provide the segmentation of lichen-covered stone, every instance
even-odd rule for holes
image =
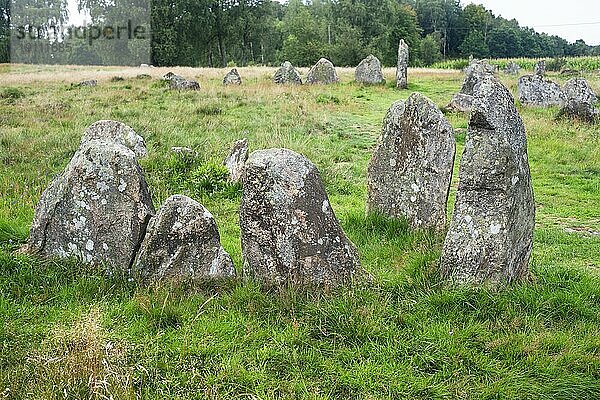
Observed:
[[[140,136],[130,127],[118,121],[106,120],[100,120],[89,126],[82,137],[81,146],[91,140],[100,140],[111,141],[123,145],[133,151],[137,157],[142,158],[147,156],[147,150],[144,139]]]
[[[247,161],[248,157],[248,148],[249,150],[248,140],[244,138],[235,142],[229,154],[226,158],[223,163],[229,172],[229,177],[232,182],[241,182],[243,175],[245,162]]]
[[[465,77],[459,93],[455,95],[451,101],[445,108],[452,111],[467,113],[470,112],[472,107],[474,90],[475,86],[485,78],[495,73],[496,67],[492,65],[486,60],[470,59],[469,65],[464,69]]]
[[[546,72],[546,61],[544,60],[540,60],[535,64],[534,69],[534,75],[540,76],[544,76]]]
[[[231,71],[226,74],[223,80],[223,84],[226,85],[240,85],[242,84],[242,80],[237,70],[238,69],[233,68]]]
[[[406,42],[402,38],[399,43],[398,52],[398,56],[396,76],[396,89],[406,89],[408,86],[408,80],[407,76],[409,60],[409,48]]]
[[[445,240],[442,255],[442,275],[458,283],[488,283],[495,284],[514,281],[528,277],[528,264],[532,248],[535,208],[527,152],[527,145],[524,125],[516,109],[512,95],[496,78],[489,76],[476,86],[473,109],[470,119],[466,143],[460,166],[459,185],[450,227]]]
[[[293,84],[302,85],[302,80],[300,74],[293,66],[289,61],[285,61],[277,71],[274,75],[273,79],[274,83],[279,84]]]
[[[565,96],[565,101],[560,111],[559,116],[563,116],[579,120],[590,123],[597,122],[600,116],[600,112],[596,109],[595,105],[597,101],[597,96],[588,82],[582,78],[573,78],[568,81],[563,88],[563,92]]]
[[[505,73],[511,75],[518,75],[520,71],[520,66],[516,63],[512,61],[506,64],[504,71]]]
[[[86,80],[81,82],[76,86],[83,87],[96,87],[98,83],[97,80]]]
[[[170,79],[170,88],[174,90],[181,90],[179,91],[188,90],[199,90],[200,86],[198,82],[194,80],[190,80],[175,76]]]
[[[523,105],[538,106],[542,107],[559,106],[563,104],[565,100],[565,97],[561,88],[560,85],[540,75],[526,75],[519,78],[518,85],[518,96],[519,100]]]
[[[370,85],[385,84],[385,81],[381,64],[378,58],[373,55],[369,55],[369,56],[362,60],[357,67],[355,73],[355,78],[356,82],[363,84]]]
[[[440,231],[446,227],[446,207],[452,175],[455,150],[455,141],[452,127],[435,104],[419,93],[414,93],[405,101],[398,101],[391,106],[385,117],[383,131],[368,168],[368,211],[380,213],[389,217],[406,219],[413,229],[426,229],[430,228]]]
[[[97,264],[106,263],[125,270],[131,265],[137,249],[143,237],[146,225],[154,211],[147,183],[133,151],[122,145],[111,141],[91,140],[82,145],[60,176],[52,182],[44,192],[37,206],[26,250],[46,257],[76,257],[87,263]]]
[[[145,282],[221,279],[235,277],[235,271],[232,260],[220,243],[220,237],[215,219],[209,211],[200,204],[187,196],[177,195],[168,198],[148,224],[147,231],[132,268],[132,275]]]
[[[334,65],[328,60],[322,57],[309,71],[307,75],[306,82],[309,84],[330,84],[339,82],[339,81]]]
[[[244,258],[244,273],[269,286],[287,285],[334,286],[347,282],[361,269],[356,249],[344,233],[331,207],[317,168],[303,156],[288,149],[270,149],[252,152],[246,164],[244,178],[244,188],[240,211],[242,250]]]

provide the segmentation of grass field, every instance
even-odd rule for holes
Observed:
[[[396,91],[392,80],[395,71],[386,69],[386,87],[361,87],[352,83],[352,69],[339,69],[342,84],[324,87],[277,87],[269,81],[273,68],[241,68],[243,87],[222,87],[223,69],[173,69],[185,76],[198,79],[203,89],[197,92],[172,92],[157,80],[167,69],[0,66],[0,399],[598,399],[600,395],[600,128],[554,119],[557,110],[519,108],[527,128],[530,161],[537,208],[535,240],[531,267],[535,281],[500,289],[445,286],[437,274],[443,236],[409,232],[403,223],[365,216],[366,169],[388,106],[418,90],[443,107],[460,87],[462,78],[458,71],[410,70],[410,90]],[[74,262],[41,261],[13,252],[26,240],[35,204],[52,178],[61,172],[77,148],[84,128],[100,119],[117,119],[133,127],[147,141],[150,157],[141,161],[157,208],[170,194],[185,193],[203,203],[217,218],[224,246],[241,270],[238,216],[240,189],[223,183],[217,167],[234,141],[247,135],[252,150],[284,146],[306,155],[319,167],[333,206],[347,234],[358,247],[364,267],[374,276],[373,282],[326,293],[304,292],[285,288],[277,292],[264,292],[254,283],[242,280],[217,286],[141,288],[123,276],[107,275]],[[448,115],[457,132],[456,172],[465,137],[467,116]],[[170,146],[190,146],[201,154],[197,160],[179,160],[169,153]],[[71,83],[98,77],[98,88],[74,88]],[[600,93],[600,75],[588,75],[593,88]],[[502,80],[515,94],[516,79],[503,76]],[[458,184],[455,172],[449,211]]]

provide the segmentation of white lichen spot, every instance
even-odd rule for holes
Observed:
[[[335,242],[340,242],[340,240],[341,240],[339,236],[336,236],[335,240],[337,241]]]
[[[470,215],[466,215],[465,214],[464,219],[467,223],[470,223],[472,221],[472,217]]]
[[[499,224],[492,224],[490,227],[490,232],[492,235],[496,235],[496,234],[500,233],[501,227],[501,225]]]
[[[417,199],[416,196],[411,196],[410,199],[411,202],[416,202]]]
[[[96,188],[102,192],[106,191],[110,188],[109,187],[106,183],[107,182],[102,181],[98,181],[96,184]]]
[[[121,178],[120,179],[120,183],[118,187],[119,192],[123,192],[126,188],[127,187],[127,183]]]
[[[101,199],[101,203],[102,205],[106,205],[107,204],[107,200],[105,199]]]
[[[392,158],[391,160],[390,158],[390,167],[395,167],[397,164],[396,159]]]
[[[517,176],[513,176],[515,177],[512,177],[511,181],[513,186],[519,181],[519,177]]]
[[[103,243],[102,246],[103,250],[106,250],[104,251],[108,250],[108,245],[105,243]]]
[[[324,242],[322,238],[319,238],[317,241],[319,245],[323,245]]]
[[[78,251],[78,249],[77,245],[71,242],[67,244],[67,248],[68,250],[71,254]]]
[[[417,184],[413,183],[411,185],[412,190],[416,193],[417,193],[420,191],[420,187]]]
[[[86,250],[91,251],[95,250],[94,249],[94,243],[93,241],[88,239],[85,246]]]
[[[212,219],[214,218],[212,214],[206,209],[204,209],[203,216],[206,219]]]
[[[183,227],[183,224],[180,222],[178,221],[174,223],[173,226],[174,229],[179,229]]]
[[[323,200],[322,207],[322,212],[328,214],[329,214],[329,204],[327,200]]]

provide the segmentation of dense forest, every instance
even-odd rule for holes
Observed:
[[[457,0],[290,0],[284,4],[271,0],[152,0],[150,14],[152,30],[151,61],[154,65],[222,66],[231,65],[276,65],[287,59],[297,66],[309,66],[321,57],[328,57],[336,66],[355,66],[362,58],[371,53],[380,58],[384,65],[392,66],[396,63],[397,43],[403,37],[411,47],[411,65],[426,66],[443,59],[473,56],[483,58],[587,56],[600,54],[600,47],[589,46],[581,40],[571,44],[560,37],[537,33],[533,29],[520,26],[516,20],[507,20],[497,16],[482,6],[471,4],[464,6]],[[69,54],[55,57],[56,62],[106,64],[115,62],[115,56],[101,47],[86,50],[87,58],[81,61],[81,55]],[[9,0],[0,0],[0,62],[7,62],[9,58]],[[104,13],[110,11],[113,3],[99,0],[79,0],[79,7],[88,11],[95,23],[101,23]],[[66,0],[55,0],[54,4],[66,4]],[[127,12],[135,14],[136,8],[129,7]],[[36,0],[37,3],[48,3],[52,0]]]

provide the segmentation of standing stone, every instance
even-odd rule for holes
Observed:
[[[516,63],[512,61],[508,63],[507,64],[504,70],[505,73],[511,75],[518,75],[520,71],[520,66]]]
[[[459,93],[457,93],[446,107],[447,109],[458,112],[470,112],[472,108],[474,89],[478,83],[487,77],[494,74],[496,70],[495,66],[493,66],[486,60],[471,59],[470,64],[464,69],[465,77]]]
[[[546,71],[546,61],[544,60],[540,60],[535,64],[534,69],[534,75],[541,76],[543,77],[545,75]]]
[[[565,97],[561,88],[558,84],[540,75],[523,75],[518,82],[518,93],[519,101],[524,105],[547,107],[558,105],[562,105],[565,101]]]
[[[147,231],[133,266],[132,273],[143,281],[155,281],[171,280],[175,281],[190,280],[202,280],[235,277],[235,271],[231,257],[222,247],[217,225],[213,216],[207,209],[189,197],[181,195],[176,195],[168,198],[148,224]]]
[[[142,158],[147,156],[147,149],[144,139],[140,136],[130,127],[118,121],[106,120],[100,120],[89,126],[86,130],[82,138],[81,145],[82,145],[92,140],[99,140],[110,141],[125,146],[134,152],[137,157]]]
[[[559,116],[564,116],[590,123],[595,122],[600,115],[599,111],[596,109],[595,105],[597,101],[597,97],[587,80],[580,78],[573,78],[566,83],[563,90],[565,97],[565,102],[560,112]]]
[[[396,88],[399,89],[404,89],[408,88],[408,83],[407,74],[409,59],[409,48],[404,39],[401,39],[399,43],[398,52],[398,57],[396,77],[397,81]]]
[[[76,86],[83,87],[96,87],[98,83],[97,80],[86,80],[81,82]]]
[[[235,142],[229,154],[223,163],[229,172],[229,180],[236,183],[241,182],[243,175],[245,162],[247,161],[248,157],[248,140],[245,138]]]
[[[226,85],[240,85],[242,84],[242,80],[237,70],[238,69],[233,68],[230,72],[226,74],[223,80],[223,84]]]
[[[184,78],[180,79],[178,78],[174,78],[170,80],[170,88],[174,90],[199,90],[200,86],[198,82],[193,80],[189,80]]]
[[[439,231],[445,229],[447,200],[452,176],[455,151],[455,141],[452,127],[437,106],[430,100],[419,93],[413,93],[407,100],[394,103],[389,109],[384,121],[383,131],[368,168],[368,212],[377,212],[389,217],[406,219],[414,230],[432,228]]]
[[[356,69],[355,74],[355,78],[356,82],[363,84],[372,85],[382,84],[386,82],[385,81],[380,60],[372,54],[366,58],[362,60]]]
[[[307,84],[330,84],[339,82],[334,65],[328,60],[322,57],[309,71],[306,80]]]
[[[361,269],[356,249],[344,233],[331,207],[317,168],[303,156],[288,149],[270,149],[252,152],[246,164],[244,178],[244,190],[240,210],[241,239],[245,273],[270,286],[291,285],[313,285],[329,287],[347,282]]]
[[[147,183],[133,151],[113,141],[91,140],[84,143],[76,153],[61,176],[54,180],[44,192],[37,206],[26,250],[46,257],[76,257],[87,263],[97,264],[104,263],[123,269],[129,268],[144,234],[147,223],[154,211]]]
[[[441,260],[442,274],[458,283],[491,283],[510,282],[528,277],[528,263],[532,248],[535,208],[527,154],[527,145],[524,125],[516,109],[512,95],[498,80],[490,76],[483,80],[475,89],[474,105],[470,120],[465,148],[460,165],[459,185],[450,227],[445,240]]]
[[[300,74],[293,66],[289,61],[285,61],[277,71],[274,75],[273,79],[274,83],[279,84],[293,84],[302,85],[302,80]]]

